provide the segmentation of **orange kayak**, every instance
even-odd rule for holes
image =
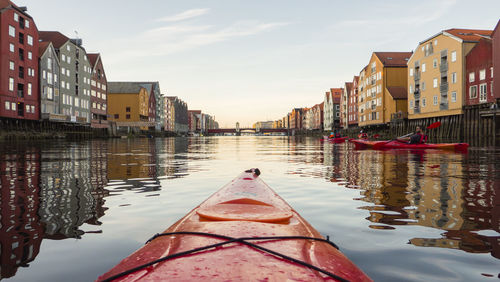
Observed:
[[[99,278],[98,281],[133,281],[142,280],[159,281],[163,280],[176,281],[227,281],[232,280],[269,281],[371,281],[371,279],[337,249],[335,245],[323,237],[279,196],[259,178],[259,169],[252,169],[241,174],[161,234],[157,234],[144,246],[132,254]]]

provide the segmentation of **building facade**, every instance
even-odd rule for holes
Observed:
[[[330,90],[332,99],[333,107],[332,117],[333,121],[332,128],[335,129],[340,128],[340,113],[341,115],[340,107],[341,97],[345,89],[341,88],[331,88]]]
[[[90,123],[91,67],[85,51],[82,45],[81,39],[70,39],[59,32],[53,31],[40,31],[39,33],[41,42],[52,42],[58,56],[60,67],[60,73],[59,78],[60,82],[60,113],[68,117],[68,121],[82,123]]]
[[[174,122],[174,132],[181,134],[187,134],[188,132],[188,111],[187,104],[176,96],[169,96],[168,99],[170,99],[173,105],[174,109],[174,113],[175,117]]]
[[[494,96],[497,100],[500,99],[500,20],[499,20],[492,34],[492,54],[493,74],[494,72],[493,79],[493,92]]]
[[[39,79],[41,111],[41,120],[66,121],[66,116],[60,114],[60,86],[59,82],[60,68],[58,57],[54,48],[51,42],[40,42],[39,47]]]
[[[145,126],[142,124],[149,121],[149,110],[150,102],[148,90],[142,86],[133,82],[108,82],[108,95],[107,99],[108,107],[108,112],[110,116],[110,120],[118,123],[121,122],[137,122],[137,127],[147,130],[149,126]]]
[[[39,101],[38,67],[39,47],[39,41],[38,30],[32,17],[28,14],[26,7],[18,7],[10,1],[0,1],[0,109],[0,117],[29,120],[39,120],[40,116]]]
[[[164,130],[169,132],[173,132],[175,127],[175,109],[173,103],[170,99],[164,95],[162,95],[164,107]]]
[[[347,110],[347,117],[348,127],[357,126],[358,124],[358,100],[359,86],[358,84],[359,76],[354,76],[350,93],[348,97]]]
[[[91,54],[87,54],[90,63],[91,69],[91,95],[90,99],[91,105],[91,127],[96,128],[108,128],[107,113],[107,80],[102,61],[102,59],[99,53],[93,53]]]
[[[395,98],[387,88],[394,87],[401,87],[406,88],[407,82],[407,63],[413,53],[409,52],[373,52],[367,68],[363,69],[360,78],[363,77],[363,91],[358,105],[360,110],[359,122],[359,126],[378,125],[389,123],[391,120],[391,115],[399,111],[406,111],[405,102],[401,102],[400,97]]]
[[[453,29],[448,29],[437,34],[419,43],[415,51],[408,62],[408,118],[412,119],[456,115],[462,114],[465,102],[466,72],[465,73],[466,56],[474,46],[478,43],[481,38],[489,37],[493,31],[487,30]]]
[[[351,94],[353,83],[351,82],[346,82],[345,81],[344,90],[341,96],[340,103],[340,127],[343,128],[347,128],[348,126],[348,107],[349,99]]]
[[[495,102],[495,98],[493,92],[493,71],[492,54],[493,52],[491,39],[481,38],[478,43],[466,56],[466,85],[465,89],[466,93],[465,98],[465,105],[471,105]]]

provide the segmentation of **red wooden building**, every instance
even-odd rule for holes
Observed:
[[[24,7],[19,7],[8,0],[0,0],[0,118],[9,118],[33,120],[39,120],[40,116],[38,82],[38,55],[39,49],[38,30],[31,16],[26,13],[27,9]]]
[[[493,83],[494,87],[493,88],[494,96],[496,99],[500,99],[500,20],[499,20],[492,34],[492,39],[493,61],[494,74]]]
[[[348,97],[348,101],[347,106],[348,107],[347,112],[348,126],[356,126],[358,123],[358,84],[359,76],[354,76],[350,93]]]
[[[108,128],[107,113],[107,79],[105,74],[103,65],[101,57],[99,53],[92,54],[88,53],[87,56],[91,65],[92,69],[91,92],[91,127],[96,128]]]
[[[492,91],[493,90],[492,83],[493,76],[492,45],[492,40],[483,37],[466,56],[466,88],[465,105],[474,105],[482,103],[490,103],[496,101]]]

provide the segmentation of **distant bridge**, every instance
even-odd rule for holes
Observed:
[[[215,134],[232,133],[236,134],[237,133],[252,131],[256,133],[287,133],[289,129],[283,128],[261,128],[257,130],[258,129],[252,128],[240,128],[238,132],[236,128],[221,128],[217,129],[209,129],[207,133],[210,134]]]

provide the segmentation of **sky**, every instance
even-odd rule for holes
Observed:
[[[413,51],[421,41],[449,28],[493,29],[500,18],[500,0],[421,0],[417,1],[397,0],[380,1],[366,0],[197,0],[133,0],[13,0],[17,6],[28,6],[28,12],[34,19],[38,29],[59,31],[71,38],[80,37],[87,52],[100,52],[108,81],[159,81],[161,92],[168,96],[177,96],[188,104],[189,110],[200,110],[215,117],[221,127],[234,127],[237,121],[242,127],[251,126],[254,122],[280,119],[296,107],[309,107],[324,101],[325,92],[332,88],[343,87],[344,83],[353,79],[368,62],[373,51]]]

